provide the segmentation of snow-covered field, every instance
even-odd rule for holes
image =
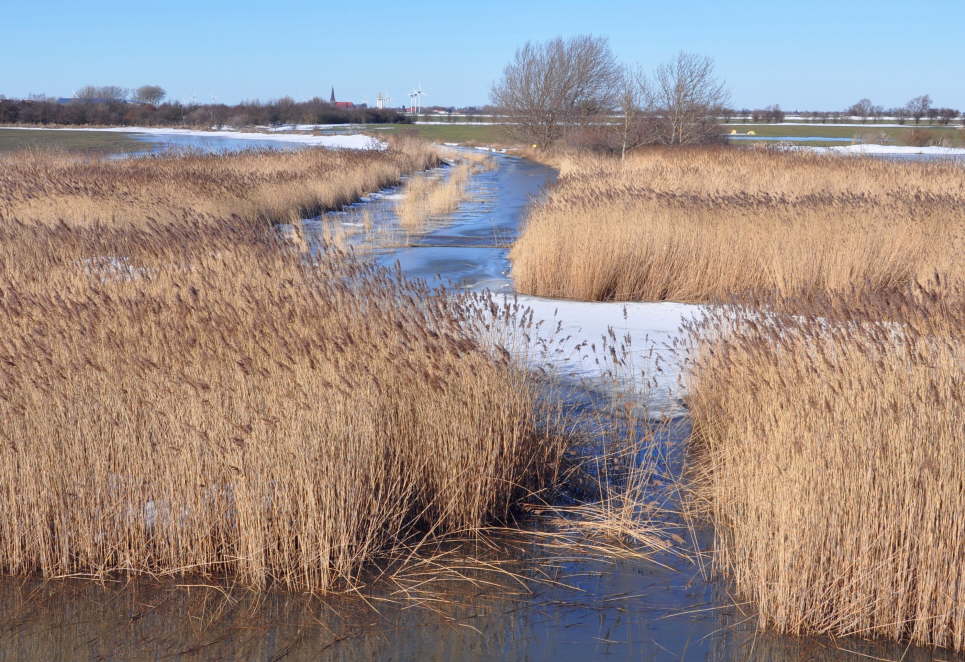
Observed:
[[[903,124],[893,123],[862,123],[858,121],[852,122],[828,122],[786,121],[778,123],[772,123],[734,120],[729,122],[722,122],[722,126],[772,126],[776,127],[787,126],[843,127],[857,129],[897,128],[916,129],[953,129],[960,128],[960,124],[939,125],[929,124],[916,125],[907,123]]]
[[[822,147],[816,146],[798,148],[820,153],[852,154],[857,155],[918,155],[941,156],[965,156],[965,148],[956,148],[933,146],[916,147],[912,146],[903,146],[872,144],[857,144],[855,145]]]
[[[341,135],[323,135],[319,136],[304,134],[247,132],[228,130],[202,130],[147,127],[70,128],[50,129],[35,127],[3,127],[24,130],[48,130],[110,132],[181,136],[191,136],[213,138],[228,138],[238,140],[274,141],[335,149],[385,149],[386,144],[369,136],[359,134]]]

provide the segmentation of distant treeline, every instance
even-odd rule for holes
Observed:
[[[341,108],[317,98],[302,102],[286,99],[264,103],[255,101],[234,105],[216,104],[183,104],[179,102],[168,102],[155,105],[109,99],[36,99],[26,100],[0,99],[0,124],[158,126],[186,125],[195,126],[236,126],[291,124],[394,123],[403,123],[409,121],[403,113],[395,110],[361,107]]]

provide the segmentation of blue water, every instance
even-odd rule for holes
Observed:
[[[226,153],[256,149],[281,150],[303,149],[306,145],[274,140],[241,139],[218,136],[201,136],[173,134],[135,133],[130,135],[136,140],[152,144],[152,148],[149,153],[156,154],[174,150],[193,150],[208,153]]]

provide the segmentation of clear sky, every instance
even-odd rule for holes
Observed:
[[[759,107],[777,102],[785,109],[842,109],[864,96],[883,106],[903,105],[912,96],[929,93],[937,105],[965,108],[965,0],[821,0],[720,2],[709,0],[647,2],[605,1],[600,2],[479,0],[446,2],[413,0],[266,1],[172,0],[157,2],[87,0],[0,0],[0,94],[18,98],[35,92],[64,97],[85,84],[132,86],[159,84],[180,100],[235,102],[244,99],[327,97],[333,85],[339,99],[372,103],[379,90],[389,94],[395,106],[407,102],[407,93],[421,82],[426,92],[424,104],[459,105],[486,104],[490,86],[517,47],[526,41],[585,33],[607,36],[618,59],[650,68],[684,50],[712,56],[730,89],[733,107]]]

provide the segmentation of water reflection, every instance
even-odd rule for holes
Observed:
[[[0,589],[0,661],[102,660],[107,661],[190,660],[332,660],[350,662],[366,660],[543,660],[561,662],[593,659],[788,662],[820,661],[851,662],[872,658],[918,662],[959,657],[871,642],[791,638],[757,631],[740,610],[719,607],[725,597],[705,593],[699,580],[683,588],[691,605],[686,609],[666,607],[661,574],[636,564],[584,567],[584,585],[594,589],[591,595],[564,589],[545,589],[525,598],[475,589],[453,590],[439,602],[417,606],[344,598],[323,600],[277,592],[262,594],[211,588],[162,585],[141,581],[104,587],[87,582],[10,584]]]

